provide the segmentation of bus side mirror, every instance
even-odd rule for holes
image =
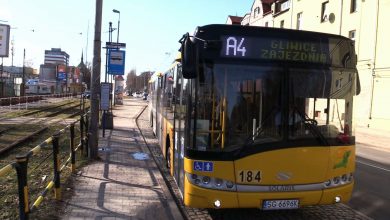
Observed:
[[[187,33],[183,38],[181,44],[181,53],[182,73],[184,78],[189,79],[196,78],[197,74],[197,60],[196,47],[195,43],[191,41],[189,34]]]

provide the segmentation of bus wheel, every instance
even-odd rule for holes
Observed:
[[[170,169],[171,165],[171,158],[170,147],[167,148],[166,157],[166,167]]]

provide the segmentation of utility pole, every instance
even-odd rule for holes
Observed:
[[[98,155],[98,133],[99,111],[99,97],[98,97],[100,89],[100,83],[101,61],[101,37],[102,15],[102,10],[103,0],[96,0],[95,25],[94,48],[93,63],[92,67],[91,88],[91,114],[88,132],[89,134],[89,155],[90,159],[97,159]]]
[[[12,68],[13,66],[14,52],[14,37],[11,42],[11,58],[12,56],[11,63]]]
[[[23,62],[22,73],[22,77],[21,92],[21,96],[24,96],[25,94],[25,49],[24,47],[23,58]]]
[[[2,59],[1,68],[1,73],[0,71],[1,75],[1,96],[0,97],[3,97],[4,95],[4,88],[3,73],[3,57],[0,59]]]

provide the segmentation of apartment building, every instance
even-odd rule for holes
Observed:
[[[348,37],[354,40],[358,61],[357,67],[359,72],[361,87],[361,91],[360,95],[356,97],[355,115],[359,126],[365,126],[380,129],[390,130],[390,103],[387,97],[390,92],[390,48],[390,30],[386,24],[390,17],[390,0],[255,0],[252,5],[251,11],[244,16],[241,21],[241,25],[246,25],[293,29],[323,32],[341,35]]]

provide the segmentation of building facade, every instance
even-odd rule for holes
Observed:
[[[60,49],[61,48],[51,48],[51,50],[45,50],[44,64],[64,65],[67,66],[69,65],[69,55],[65,52]]]
[[[53,93],[57,93],[70,92],[71,90],[69,85],[70,81],[69,77],[72,73],[68,73],[71,68],[69,68],[69,56],[66,52],[61,50],[61,48],[51,48],[51,50],[45,50],[44,60],[44,64],[40,65],[40,71],[39,78],[40,82],[45,83],[50,89]]]
[[[37,70],[30,67],[24,67],[8,66],[4,66],[3,65],[2,70],[0,66],[0,97],[6,97],[19,96],[20,94],[20,89],[22,82],[22,78],[24,75],[25,82],[29,79],[33,79],[38,77],[38,75]]]
[[[358,61],[357,66],[359,74],[361,87],[361,91],[360,95],[356,97],[355,115],[359,126],[363,126],[380,129],[390,130],[390,103],[386,98],[390,91],[390,52],[390,30],[387,26],[387,22],[390,18],[390,0],[255,0],[252,5],[250,13],[244,16],[241,21],[241,25],[246,25],[303,30],[322,32],[346,36],[354,40],[356,52],[358,56]]]

